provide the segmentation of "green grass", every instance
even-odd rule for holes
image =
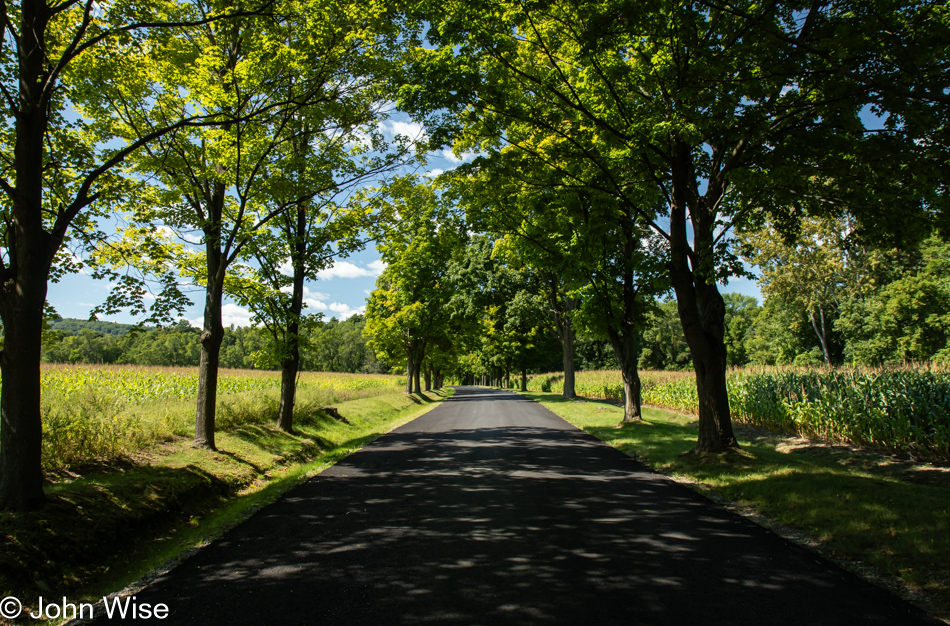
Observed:
[[[551,393],[526,393],[572,424],[664,473],[689,482],[712,497],[736,503],[740,510],[758,515],[806,534],[823,552],[840,561],[868,565],[885,579],[923,597],[926,608],[945,619],[950,617],[950,468],[904,460],[884,454],[770,434],[763,430],[737,428],[741,449],[720,455],[698,456],[686,453],[696,444],[696,417],[652,408],[644,408],[644,421],[617,428],[623,413],[621,408],[601,402],[565,400]]]
[[[46,487],[47,505],[39,512],[0,515],[0,536],[5,544],[0,556],[0,596],[15,595],[26,605],[34,606],[38,596],[69,597],[70,601],[95,600],[142,577],[147,572],[223,532],[266,503],[384,433],[419,416],[451,393],[451,389],[410,396],[397,392],[336,403],[338,410],[351,424],[340,423],[318,410],[325,397],[322,391],[302,389],[295,416],[297,433],[292,435],[276,430],[276,404],[269,391],[248,391],[219,400],[218,453],[191,448],[189,435],[166,433],[162,441],[132,455],[72,467],[49,474],[53,482]],[[193,409],[191,402],[176,401],[165,406],[171,414]]]

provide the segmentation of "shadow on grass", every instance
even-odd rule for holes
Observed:
[[[406,394],[406,397],[412,400],[414,403],[422,405],[443,400],[448,395],[444,392],[439,390],[432,390],[419,393]]]
[[[18,596],[26,604],[34,602],[41,587],[48,587],[53,595],[67,592],[88,579],[101,573],[96,565],[112,559],[127,550],[129,543],[139,542],[143,536],[153,536],[195,514],[201,514],[213,503],[223,502],[234,490],[227,482],[195,466],[177,468],[144,466],[78,480],[71,484],[47,487],[47,504],[38,512],[7,514],[0,518],[0,534],[8,538],[0,555],[0,591]]]
[[[271,427],[255,426],[248,426],[233,430],[229,434],[269,453],[278,456],[283,455],[302,445],[309,450],[330,449],[335,445],[322,437],[298,430],[293,434],[287,433]],[[326,421],[332,421],[332,418],[325,418]],[[228,454],[237,461],[241,460]]]

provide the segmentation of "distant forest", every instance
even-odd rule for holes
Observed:
[[[200,353],[199,339],[201,331],[183,320],[171,327],[144,327],[108,322],[70,319],[49,320],[43,344],[43,361],[53,363],[125,364],[168,366],[197,366]],[[377,360],[362,334],[365,323],[363,316],[355,315],[344,321],[333,318],[305,334],[301,365],[304,370],[319,371],[385,373],[391,369]],[[278,369],[271,359],[272,339],[263,327],[226,327],[221,352],[221,366],[228,368],[259,369]]]

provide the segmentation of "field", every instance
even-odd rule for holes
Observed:
[[[943,368],[916,367],[899,369],[829,370],[810,370],[798,368],[751,368],[731,370],[726,379],[734,422],[764,427],[770,430],[839,442],[846,442],[931,457],[950,458],[950,372]],[[645,404],[693,414],[699,413],[694,378],[692,372],[662,372],[646,371],[640,373],[643,387],[642,398]],[[623,397],[619,371],[577,372],[575,389],[578,395],[591,398],[621,401]],[[528,390],[558,392],[563,390],[563,374],[543,374],[529,380]]]
[[[42,373],[43,461],[46,470],[60,470],[73,465],[91,462],[107,462],[133,454],[161,442],[188,435],[194,428],[194,403],[198,382],[197,369],[129,366],[45,365]],[[264,423],[276,418],[280,380],[278,371],[223,370],[219,374],[217,426],[220,430],[247,423]],[[405,380],[395,376],[309,372],[300,374],[295,414],[304,421],[322,406],[399,391]]]

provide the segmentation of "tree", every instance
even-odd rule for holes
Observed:
[[[577,337],[573,319],[580,302],[571,293],[578,285],[571,281],[577,278],[573,264],[580,263],[572,236],[549,236],[548,231],[552,221],[561,219],[557,213],[557,197],[548,185],[526,184],[519,172],[506,161],[498,159],[491,163],[479,158],[472,167],[461,167],[449,180],[452,192],[466,211],[466,220],[476,229],[492,233],[501,239],[497,245],[507,259],[517,258],[521,264],[534,268],[536,278],[547,306],[545,325],[562,346],[563,398],[575,398],[574,344]]]
[[[731,367],[740,367],[747,364],[749,360],[746,344],[750,330],[760,309],[755,298],[735,293],[725,293],[723,297],[726,308],[725,322],[726,332],[725,340],[727,351],[727,364]]]
[[[849,274],[845,250],[845,240],[849,234],[847,224],[839,219],[803,219],[797,238],[786,242],[781,236],[777,237],[774,227],[770,224],[756,230],[743,232],[740,237],[750,249],[749,260],[763,271],[759,283],[766,298],[774,297],[805,311],[821,347],[825,364],[830,367],[833,363],[832,330]]]
[[[451,311],[446,306],[452,296],[446,273],[449,262],[464,243],[465,229],[451,214],[446,205],[431,186],[419,183],[411,176],[394,180],[388,187],[388,214],[399,216],[399,228],[392,231],[376,245],[386,266],[367,302],[365,334],[369,339],[370,345],[383,360],[392,363],[406,359],[407,393],[421,393],[421,373],[427,350],[434,341],[446,334]]]
[[[366,62],[378,52],[374,26],[387,22],[375,13],[355,14],[348,5],[314,0],[288,0],[281,18],[245,18],[225,26],[209,25],[189,39],[173,42],[190,62],[187,77],[171,72],[154,78],[182,80],[193,90],[175,106],[205,108],[228,122],[219,128],[172,135],[155,144],[138,161],[138,168],[157,180],[150,203],[139,208],[137,220],[176,229],[197,229],[203,241],[204,253],[193,255],[181,270],[206,287],[194,445],[214,450],[216,387],[223,329],[221,309],[226,278],[231,265],[250,256],[249,244],[280,215],[306,205],[306,201],[337,184],[326,171],[320,187],[303,189],[288,182],[299,169],[286,169],[289,159],[306,157],[285,148],[308,138],[342,128],[344,135],[373,115],[365,113],[375,105],[367,96]],[[130,130],[149,128],[158,121],[130,111],[125,122]],[[217,0],[198,3],[197,10],[214,11]]]
[[[293,433],[293,411],[304,329],[318,320],[303,315],[305,280],[317,280],[317,273],[330,265],[333,261],[363,247],[363,234],[374,216],[366,211],[358,193],[349,203],[341,202],[356,186],[403,163],[407,147],[403,145],[391,153],[368,157],[364,154],[371,149],[382,153],[382,140],[374,128],[380,114],[375,105],[381,95],[376,91],[377,85],[367,85],[361,102],[348,102],[354,108],[346,126],[334,130],[306,128],[298,130],[297,136],[284,146],[283,186],[272,182],[275,207],[290,206],[290,210],[279,212],[271,223],[269,231],[257,234],[248,244],[248,250],[257,262],[256,268],[246,267],[242,276],[232,276],[224,288],[254,313],[256,321],[263,323],[272,336],[271,353],[281,370],[281,389],[277,423],[280,429]],[[289,264],[290,276],[284,273],[285,263]]]
[[[126,158],[155,140],[187,127],[216,120],[177,111],[134,140],[117,140],[110,123],[98,124],[81,117],[72,120],[72,107],[84,112],[95,108],[103,75],[133,91],[144,86],[129,79],[134,67],[150,65],[148,56],[154,41],[170,32],[228,20],[260,9],[251,5],[240,11],[230,7],[195,17],[186,5],[172,2],[114,2],[105,8],[92,0],[61,2],[22,0],[4,5],[0,59],[3,69],[0,87],[4,109],[2,196],[0,228],[0,312],[5,338],[0,364],[2,375],[0,407],[0,509],[28,510],[42,506],[40,379],[41,341],[47,282],[77,268],[64,248],[69,242],[81,246],[96,238],[96,218],[107,213],[108,202],[117,199],[129,186],[120,173]],[[136,106],[145,109],[161,108],[164,85],[148,85],[145,93],[139,91]]]
[[[545,285],[539,272],[525,263],[508,244],[509,240],[497,239],[495,235],[480,234],[472,237],[462,256],[452,263],[450,274],[455,290],[450,306],[453,311],[453,321],[457,324],[455,332],[458,337],[472,337],[468,350],[478,354],[478,360],[492,370],[492,378],[510,388],[510,375],[513,370],[521,373],[521,390],[526,391],[528,368],[545,356],[545,336],[550,334],[552,323]]]
[[[843,336],[845,354],[850,362],[872,365],[941,359],[945,361],[950,354],[950,287],[946,279],[950,266],[950,246],[939,237],[931,236],[918,249],[908,254],[890,254],[885,267],[864,278],[864,288],[851,290],[843,300],[835,328]]]
[[[637,217],[611,197],[580,198],[589,204],[582,213],[588,216],[583,225],[587,231],[574,235],[586,241],[587,262],[581,266],[587,271],[587,284],[580,290],[582,303],[578,317],[585,329],[597,336],[607,336],[620,365],[624,394],[624,423],[641,420],[641,389],[638,366],[642,346],[641,335],[654,305],[656,295],[668,289],[661,260],[665,255],[665,242],[638,223]]]

